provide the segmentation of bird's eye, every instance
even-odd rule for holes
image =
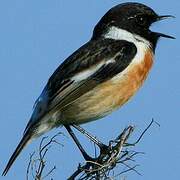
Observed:
[[[140,16],[136,18],[137,23],[141,26],[145,26],[147,23],[147,19],[145,18],[146,17]]]

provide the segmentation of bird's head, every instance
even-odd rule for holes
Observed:
[[[131,33],[139,36],[147,40],[155,46],[159,37],[171,38],[174,39],[174,37],[162,33],[150,31],[150,27],[153,23],[173,16],[169,15],[166,15],[160,16],[149,7],[145,5],[138,3],[134,3],[130,2],[132,3],[124,3],[116,6],[109,10],[101,19],[95,27],[94,30],[92,39],[96,39],[104,36],[111,31],[115,30],[115,28],[118,29],[124,30]]]

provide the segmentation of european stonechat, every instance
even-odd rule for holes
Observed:
[[[157,32],[153,32],[149,29],[152,23],[172,16],[168,15],[164,16],[160,16],[150,8],[145,5],[138,3],[124,3],[116,6],[109,10],[101,19],[97,24],[94,29],[92,37],[89,41],[77,50],[64,61],[55,71],[49,79],[44,89],[34,105],[34,110],[25,130],[22,139],[10,159],[2,175],[6,175],[11,166],[24,147],[32,140],[52,129],[64,125],[68,131],[72,124],[80,124],[99,119],[109,114],[120,107],[130,99],[134,95],[144,82],[153,64],[153,59],[157,42],[160,37],[173,38],[172,36],[167,35]]]

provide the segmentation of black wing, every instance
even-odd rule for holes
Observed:
[[[105,81],[111,78],[115,75],[123,71],[130,63],[134,57],[137,51],[135,45],[129,42],[122,40],[118,40],[105,39],[103,40],[98,40],[89,42],[83,46],[69,57],[64,63],[60,65],[50,78],[47,84],[46,89],[48,93],[48,105],[47,111],[51,111],[53,109],[57,107],[62,108],[67,105],[68,105],[87,92],[92,89],[100,83]],[[97,66],[101,63],[103,64],[98,70],[88,77],[78,82],[74,81],[73,78],[77,74]]]

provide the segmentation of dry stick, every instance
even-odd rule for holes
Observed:
[[[30,168],[32,161],[33,155],[34,157],[35,152],[34,151],[31,155],[30,153],[30,158],[27,169],[26,174],[26,180],[30,179],[29,178],[29,174]]]
[[[107,173],[109,174],[112,169],[119,163],[125,165],[128,169],[118,174],[126,173],[125,172],[133,170],[134,171],[138,174],[140,175],[140,173],[135,169],[137,165],[132,167],[125,163],[126,162],[131,160],[132,162],[134,156],[140,153],[141,152],[133,152],[128,150],[124,151],[123,152],[123,147],[131,146],[135,146],[142,138],[146,132],[151,126],[155,121],[153,119],[146,129],[142,132],[140,136],[135,143],[131,144],[127,143],[127,141],[129,137],[132,133],[135,127],[131,126],[130,126],[124,129],[122,133],[114,140],[109,142],[109,151],[105,154],[100,154],[95,162],[88,162],[83,166],[79,166],[77,170],[67,179],[69,180],[73,180],[83,172],[84,172],[80,179],[91,179],[96,177],[96,179],[98,178],[107,177]],[[114,147],[111,143],[115,143]],[[122,155],[121,157],[121,153],[123,153]]]
[[[95,162],[86,162],[86,164],[82,166],[79,163],[78,169],[67,179],[70,180],[74,180],[76,177],[81,175],[80,179],[90,179],[94,178],[99,179],[104,177],[108,178],[109,174],[114,168],[118,163],[125,165],[128,169],[118,174],[119,175],[128,171],[132,170],[139,174],[139,173],[135,168],[138,166],[134,166],[132,167],[125,163],[129,161],[133,161],[132,157],[133,158],[136,155],[140,153],[127,150],[123,151],[123,147],[131,146],[135,146],[142,138],[146,132],[151,126],[154,122],[159,125],[153,119],[146,129],[142,132],[140,136],[135,143],[131,144],[127,143],[127,141],[129,137],[132,133],[134,129],[134,127],[130,126],[124,129],[122,133],[114,140],[109,142],[109,147],[107,152],[100,152],[99,156],[97,157]],[[39,148],[39,155],[40,159],[32,160],[33,155],[31,155],[29,165],[28,163],[27,175],[26,179],[28,180],[30,166],[31,164],[31,169],[33,177],[37,180],[43,179],[47,177],[54,171],[55,167],[55,165],[43,178],[42,175],[45,166],[45,162],[44,159],[48,151],[51,146],[50,146],[53,142],[60,144],[54,138],[60,134],[57,134],[51,138],[49,142],[44,145],[43,144],[44,140],[48,137],[44,137],[41,142]],[[96,140],[95,144],[101,144],[101,142],[94,137],[94,140]],[[36,175],[33,174],[34,169],[33,171],[34,165],[36,170]],[[37,168],[36,165],[39,160],[39,163]],[[113,142],[116,145],[112,146]]]
[[[55,166],[41,179],[44,179],[50,175],[56,168],[56,166]]]
[[[63,133],[58,133],[52,137],[45,145],[44,142],[48,137],[43,137],[41,141],[39,146],[39,150],[38,155],[39,153],[39,158],[37,159],[32,160],[33,155],[34,157],[34,153],[30,156],[30,160],[27,168],[26,179],[28,180],[29,178],[29,173],[30,167],[31,165],[31,170],[33,179],[37,180],[44,179],[50,175],[56,168],[55,166],[51,169],[49,171],[46,175],[42,177],[43,171],[45,167],[45,161],[44,159],[47,153],[51,147],[51,144],[54,143],[61,145],[63,144],[61,144],[57,141],[54,139],[59,135]],[[34,168],[35,170],[35,176],[34,173]],[[38,166],[37,164],[38,162]]]
[[[137,140],[137,141],[131,144],[129,143],[125,145],[128,146],[134,146],[138,143],[139,143],[142,138],[147,131],[152,125],[154,123],[160,127],[160,124],[155,121],[154,120],[153,118],[152,121],[150,123],[141,134]]]
[[[49,142],[44,145],[43,144],[44,140],[48,138],[46,137],[44,137],[41,142],[40,145],[39,150],[40,162],[39,167],[37,172],[37,176],[36,174],[38,180],[42,177],[42,174],[45,167],[45,163],[44,159],[48,151],[51,147],[51,144],[54,143],[61,144],[59,143],[54,139],[61,134],[63,133],[58,133],[52,137]],[[55,169],[55,165],[45,176],[46,177],[52,173],[52,171],[56,170]]]
[[[131,171],[135,171],[138,175],[142,175],[136,170],[134,169],[138,166],[136,165],[132,167],[125,165],[129,168],[128,169],[123,171],[113,177],[117,177],[125,173]]]
[[[75,179],[78,175],[84,171],[86,171],[87,176],[86,177],[91,176],[91,173],[93,177],[94,175],[94,174],[100,178],[102,174],[105,176],[106,176],[106,173],[112,165],[116,161],[117,157],[120,153],[122,149],[123,145],[129,137],[133,130],[133,127],[131,126],[127,127],[129,128],[124,129],[124,130],[116,140],[114,140],[118,143],[110,150],[112,154],[111,155],[105,154],[100,154],[98,158],[97,157],[97,162],[86,162],[86,163],[83,167],[79,167],[78,170],[73,173],[69,178],[69,180],[71,180]],[[88,169],[85,168],[89,167],[88,168]],[[85,177],[84,178],[81,179],[85,179]],[[108,153],[110,153],[109,151]],[[93,168],[94,167],[96,168]]]

